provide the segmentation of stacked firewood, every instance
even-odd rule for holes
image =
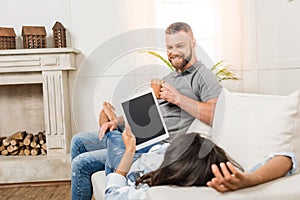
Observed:
[[[19,131],[10,136],[6,137],[0,137],[0,154],[4,156],[13,155],[27,155],[25,156],[34,155],[32,156],[41,155],[46,155],[47,153],[46,139],[45,132],[38,132],[37,134],[33,135],[32,133],[28,133],[25,131]]]

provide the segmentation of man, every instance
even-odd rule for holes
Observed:
[[[170,135],[167,141],[168,142],[174,138],[176,134],[184,134],[187,130],[195,118],[209,125],[212,123],[214,110],[218,95],[221,91],[221,87],[211,71],[204,66],[201,62],[197,60],[195,51],[196,43],[193,33],[189,25],[181,22],[170,24],[166,31],[166,43],[168,59],[176,70],[172,72],[163,79],[167,82],[163,84],[160,94],[162,99],[159,102],[164,119]],[[104,170],[104,166],[106,158],[105,139],[105,133],[116,129],[123,124],[123,119],[120,117],[111,121],[103,123],[99,135],[96,133],[83,133],[75,135],[72,139],[71,146],[72,168],[72,199],[91,199],[92,193],[92,188],[90,178],[93,173],[100,170]],[[139,153],[147,152],[149,148],[141,149]]]

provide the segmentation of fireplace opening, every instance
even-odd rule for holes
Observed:
[[[44,115],[43,92],[42,84],[22,84],[18,85],[1,85],[0,88],[0,149],[1,155],[46,155],[47,146],[46,148],[45,123]]]

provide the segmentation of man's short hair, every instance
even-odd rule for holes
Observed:
[[[181,31],[185,31],[184,32],[193,34],[191,27],[186,23],[182,22],[177,22],[173,23],[167,27],[166,32],[166,34],[172,34],[177,33]]]

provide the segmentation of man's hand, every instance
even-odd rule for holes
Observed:
[[[107,130],[109,130],[111,131],[117,128],[117,126],[118,120],[114,111],[115,111],[115,108],[108,102],[103,102],[103,109],[101,109],[99,116],[99,121],[100,131],[99,129],[98,134],[101,141]]]
[[[115,130],[117,127],[117,125],[118,123],[116,118],[115,120],[108,122],[103,123],[99,130],[98,135],[100,139],[101,140],[102,140],[105,134],[108,130],[111,131]]]
[[[163,83],[162,86],[160,94],[160,97],[168,101],[169,102],[178,106],[180,106],[181,100],[182,95],[177,91],[174,87],[167,83]]]
[[[258,177],[251,173],[242,173],[238,172],[234,166],[229,162],[225,163],[221,163],[220,165],[221,171],[219,169],[214,163],[212,166],[212,171],[215,176],[211,181],[207,182],[207,186],[211,187],[219,192],[223,192],[232,191],[252,186],[257,182]]]

